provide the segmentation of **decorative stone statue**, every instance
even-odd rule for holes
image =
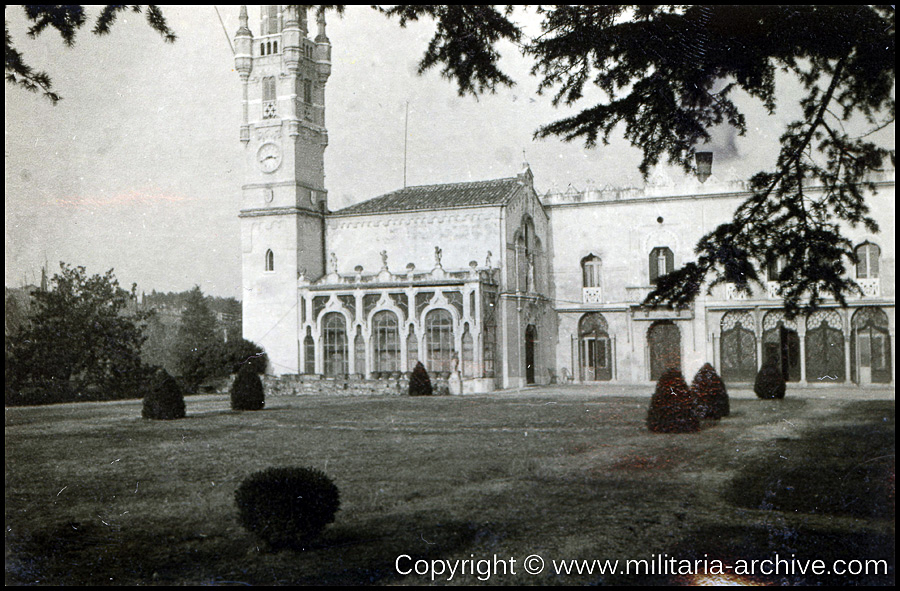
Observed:
[[[337,274],[338,272],[338,263],[336,253],[332,252],[330,257],[330,261],[332,273]]]
[[[486,259],[485,263],[485,267],[489,269],[491,268],[492,251],[488,250]]]
[[[388,258],[387,251],[383,249],[380,253],[380,254],[382,261],[382,269],[386,269],[388,268],[388,264],[387,262]]]
[[[441,263],[442,251],[440,247],[436,246],[435,249],[435,266],[437,267],[441,267]]]

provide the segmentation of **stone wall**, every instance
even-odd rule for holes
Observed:
[[[367,380],[352,376],[341,379],[327,379],[319,376],[301,375],[286,375],[278,376],[264,375],[262,379],[266,396],[338,395],[351,396],[408,396],[409,377],[403,377],[396,379],[375,379]],[[449,394],[449,388],[446,380],[432,380],[435,395]]]

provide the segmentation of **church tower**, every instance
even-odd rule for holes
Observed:
[[[248,25],[247,6],[240,6],[240,28],[235,35],[235,66],[242,83],[242,119],[239,136],[245,151],[241,209],[243,337],[264,347],[269,357],[268,371],[275,374],[299,373],[299,329],[302,306],[298,305],[297,283],[299,275],[313,281],[325,273],[324,233],[327,198],[324,181],[324,151],[328,143],[324,114],[325,85],[330,74],[331,46],[325,32],[324,15],[317,16],[317,37],[309,39],[307,8],[299,6],[261,6],[260,34],[255,38]]]

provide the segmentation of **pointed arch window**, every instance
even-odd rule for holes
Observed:
[[[649,276],[651,285],[655,285],[660,277],[674,271],[674,256],[671,250],[667,247],[655,247],[651,252],[649,258]]]
[[[266,77],[262,79],[263,107],[263,118],[266,119],[274,118],[277,116],[276,105],[276,81],[275,77]]]
[[[266,251],[265,258],[265,271],[274,271],[274,256],[273,251],[270,249]]]
[[[855,251],[858,261],[856,267],[856,273],[857,279],[875,279],[879,277],[880,269],[879,271],[880,248],[876,245],[870,242],[866,242],[856,247]]]
[[[601,259],[593,254],[590,254],[581,261],[583,276],[583,288],[589,288],[600,287],[601,271]]]
[[[453,321],[450,312],[444,309],[434,309],[427,314],[425,321],[425,327],[427,362],[429,371],[450,372],[452,367],[454,336],[453,331]]]
[[[397,315],[389,311],[380,311],[373,316],[372,325],[372,336],[374,340],[373,361],[373,372],[395,372],[400,370],[400,342]]]

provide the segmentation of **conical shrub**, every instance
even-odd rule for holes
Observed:
[[[648,427],[652,432],[673,433],[693,432],[699,430],[699,420],[696,415],[695,401],[692,393],[679,370],[675,369],[669,369],[660,377],[648,411],[647,422]]]
[[[754,390],[757,396],[762,399],[780,399],[784,398],[786,391],[786,382],[783,374],[776,357],[770,357],[762,366],[757,375],[754,386]]]
[[[142,417],[146,419],[169,420],[184,418],[186,414],[186,408],[183,391],[174,378],[161,368],[151,379],[151,383],[143,400]]]
[[[730,411],[728,395],[725,385],[710,363],[706,363],[696,374],[691,387],[694,398],[696,402],[698,418],[719,419],[728,415]]]
[[[412,372],[411,372],[408,391],[410,396],[421,396],[432,395],[433,389],[430,378],[423,364],[419,361]]]
[[[231,406],[233,410],[261,410],[264,406],[264,390],[261,380],[254,369],[249,363],[245,363],[241,367],[236,376],[231,389]]]

